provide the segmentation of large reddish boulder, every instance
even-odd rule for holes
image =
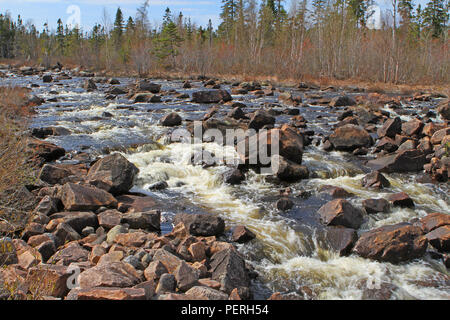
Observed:
[[[362,257],[384,262],[398,263],[412,260],[423,256],[426,250],[428,242],[420,227],[415,226],[409,223],[400,223],[400,224],[385,226],[363,233],[352,251]]]
[[[125,157],[118,153],[107,156],[97,161],[90,169],[88,173],[87,178],[90,184],[102,189],[113,194],[119,194],[128,192],[132,187],[134,183],[134,180],[139,171],[137,167],[126,159]]]
[[[405,150],[394,154],[378,158],[367,162],[367,166],[375,170],[382,172],[388,173],[392,173],[397,172],[397,173],[406,172],[415,172],[423,170],[423,168],[427,161],[426,159],[426,155],[423,151],[419,150]]]
[[[221,101],[227,102],[232,100],[232,98],[228,91],[224,90],[202,90],[204,91],[199,91],[193,92],[192,97],[192,101],[198,103],[218,103]]]
[[[321,222],[326,225],[333,226],[341,226],[356,229],[360,227],[364,220],[363,216],[362,211],[354,207],[349,201],[342,199],[337,199],[327,203],[318,210]]]
[[[117,206],[117,200],[109,193],[101,189],[95,187],[76,184],[71,183],[67,183],[62,187],[61,194],[61,200],[66,210],[71,211],[94,211],[101,207],[113,207]]]
[[[431,213],[425,217],[420,220],[421,225],[422,225],[423,232],[428,233],[438,228],[446,225],[450,225],[450,214],[440,213]]]
[[[440,251],[445,252],[450,252],[450,225],[446,225],[438,228],[425,235],[431,245]]]
[[[377,133],[380,138],[386,136],[391,138],[395,138],[396,135],[401,133],[402,129],[402,122],[400,118],[401,117],[397,117],[392,119],[392,118],[387,120],[383,125],[382,127],[378,129]]]
[[[359,126],[351,124],[348,124],[337,128],[334,133],[330,135],[329,140],[333,146],[335,150],[342,151],[353,151],[358,148],[365,147],[369,147],[372,145],[373,141],[369,133],[363,128]]]
[[[132,287],[140,282],[140,276],[136,270],[129,264],[122,262],[113,262],[111,263],[98,265],[92,268],[86,270],[79,275],[79,284],[81,289],[97,287],[117,287],[121,288]]]

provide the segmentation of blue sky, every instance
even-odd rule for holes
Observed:
[[[136,9],[144,2],[141,0],[12,0],[0,0],[0,14],[8,10],[14,19],[20,14],[25,22],[30,20],[41,30],[44,23],[47,21],[51,29],[55,29],[58,18],[61,18],[65,25],[69,20],[74,12],[67,12],[68,8],[74,5],[80,8],[81,25],[85,31],[90,30],[95,23],[101,23],[104,9],[106,9],[110,20],[113,21],[117,9],[120,5],[126,19],[129,16],[135,17]],[[219,16],[221,4],[221,0],[150,0],[149,15],[151,24],[160,23],[166,7],[170,7],[173,13],[183,12],[186,17],[191,17],[192,21],[205,26],[210,18],[216,28],[220,22]],[[378,2],[382,8],[387,6],[386,0],[379,0]],[[415,3],[426,3],[428,0],[416,0]],[[290,0],[285,1],[286,8],[290,8]]]

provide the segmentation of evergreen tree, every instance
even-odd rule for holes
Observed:
[[[448,21],[449,17],[448,8],[448,4],[445,3],[445,0],[431,0],[427,5],[424,11],[424,21],[427,27],[431,29],[433,37],[437,38],[441,36],[446,29],[446,25]]]
[[[65,42],[64,27],[61,19],[58,19],[57,23],[56,38],[58,48],[57,49],[59,53],[59,54],[64,55],[65,53]]]
[[[237,7],[237,0],[222,0],[223,6],[222,4],[220,17],[222,21],[221,25],[219,26],[220,32],[225,38],[231,39],[233,36],[234,29],[236,21],[238,8]]]
[[[160,61],[162,64],[169,57],[171,57],[172,63],[174,66],[175,62],[175,58],[178,54],[178,48],[180,44],[183,40],[178,33],[177,26],[174,22],[169,8],[167,8],[164,15],[162,29],[160,33],[155,42],[154,54]]]
[[[116,12],[116,14],[113,31],[113,36],[116,43],[116,44],[120,43],[122,38],[124,27],[124,23],[123,14],[120,8],[121,7],[119,7]]]

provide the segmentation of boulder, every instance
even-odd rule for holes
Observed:
[[[87,176],[89,183],[113,194],[119,194],[128,192],[133,186],[135,178],[140,170],[135,165],[128,161],[125,157],[118,153],[115,154],[109,155],[97,161],[90,169]]]
[[[212,275],[211,278],[216,281],[220,282],[221,286],[220,290],[230,294],[233,289],[241,287],[249,288],[250,282],[244,259],[240,256],[236,250],[231,249],[227,249],[215,253],[211,258],[210,266],[211,266],[210,270]]]
[[[108,210],[104,211],[97,215],[99,226],[100,226],[109,230],[118,225],[120,225],[122,217],[123,214],[117,210],[113,209],[112,210]]]
[[[342,199],[337,199],[327,203],[318,210],[321,222],[326,225],[331,226],[341,226],[350,228],[354,229],[358,229],[362,224],[364,220],[362,212],[358,209],[354,207],[349,201]]]
[[[174,273],[175,271],[183,261],[177,256],[163,249],[158,249],[155,253],[153,259],[153,261],[157,261],[161,262],[168,271],[170,273]]]
[[[47,265],[42,265],[41,265],[30,268],[28,271],[25,282],[30,288],[32,292],[37,290],[40,296],[49,296],[53,297],[62,298],[69,292],[68,283],[69,277],[74,274],[69,268],[65,266]]]
[[[333,98],[329,104],[329,106],[333,107],[352,106],[356,105],[357,103],[352,97],[345,95],[343,96],[341,96]]]
[[[437,145],[442,143],[446,136],[450,135],[450,127],[447,127],[447,128],[436,131],[431,138],[430,142],[434,145]]]
[[[411,208],[415,206],[413,201],[406,193],[402,192],[388,196],[390,197],[388,199],[392,204],[394,206],[406,207]]]
[[[381,198],[382,199],[367,199],[362,202],[363,207],[368,214],[384,213],[388,213],[390,208],[389,202],[385,199]]]
[[[121,212],[145,212],[149,211],[154,210],[158,203],[153,197],[147,196],[124,195],[116,197],[119,203],[118,207]]]
[[[351,124],[348,124],[337,128],[331,136],[330,134],[329,140],[333,146],[335,150],[342,151],[353,151],[358,148],[365,147],[369,147],[372,145],[373,141],[369,133],[362,127]]]
[[[73,228],[77,233],[81,234],[82,230],[87,227],[91,227],[96,228],[98,227],[98,220],[97,215],[91,212],[61,212],[50,215],[50,220],[58,219],[62,219],[62,221]]]
[[[386,136],[391,138],[395,138],[396,134],[400,134],[402,130],[402,122],[399,116],[395,118],[392,118],[387,120],[383,125],[382,127],[378,129],[377,133],[380,138]]]
[[[324,185],[318,190],[321,192],[323,192],[330,195],[333,198],[344,198],[342,199],[348,198],[353,196],[355,195],[351,193],[342,188],[330,185]]]
[[[147,80],[141,80],[136,83],[136,91],[139,92],[150,92],[154,94],[155,94],[159,93],[161,89],[161,85],[153,83]]]
[[[293,208],[294,204],[294,202],[288,198],[282,198],[278,200],[275,205],[278,210],[283,211],[287,211]]]
[[[56,252],[48,261],[49,264],[61,265],[68,266],[72,263],[77,262],[83,262],[88,261],[89,257],[89,251],[83,248],[77,243],[71,243],[66,247]]]
[[[248,118],[245,113],[241,108],[242,107],[234,107],[227,115],[227,116],[236,120],[244,119],[248,119]]]
[[[93,80],[92,79],[88,79],[84,82],[83,87],[87,92],[91,92],[97,90],[97,86]]]
[[[328,227],[326,233],[326,237],[329,244],[332,249],[339,252],[340,256],[346,256],[350,254],[355,244],[358,239],[358,236],[356,230],[350,228],[338,227]]]
[[[174,126],[178,126],[182,124],[182,119],[180,115],[177,113],[173,112],[166,115],[162,118],[160,122],[162,126],[172,127]]]
[[[122,262],[111,262],[113,263],[99,265],[86,270],[79,275],[79,284],[81,289],[97,287],[114,287],[125,288],[134,286],[140,282],[140,277],[137,271],[129,264]]]
[[[388,188],[392,185],[391,184],[388,179],[378,171],[373,171],[365,176],[361,181],[361,185],[365,188],[375,188],[379,189]]]
[[[402,131],[406,136],[410,136],[417,135],[421,133],[424,126],[424,123],[421,121],[417,119],[413,119],[409,121],[402,124]]]
[[[400,224],[385,226],[363,233],[352,251],[362,257],[383,262],[397,263],[409,261],[418,258],[422,257],[425,253],[427,246],[427,240],[424,236],[420,228],[409,223],[400,223]]]
[[[444,225],[426,234],[426,237],[431,245],[441,252],[450,252],[450,225]]]
[[[51,75],[47,74],[48,75],[44,75],[42,78],[43,82],[46,83],[51,83],[53,81],[53,77]]]
[[[279,165],[275,167],[278,169],[274,172],[271,173],[275,175],[282,181],[291,182],[295,182],[303,179],[307,179],[309,176],[309,171],[307,167],[298,164],[288,160],[283,157],[279,155],[274,155],[271,159],[272,164],[276,163]]]
[[[424,166],[427,162],[426,155],[423,151],[419,150],[405,150],[394,154],[381,157],[367,162],[367,166],[374,170],[382,172],[389,173],[413,172],[422,171]]]
[[[153,281],[157,282],[163,274],[168,273],[168,271],[166,267],[158,260],[156,260],[151,262],[145,270],[144,273],[145,278],[149,281]]]
[[[137,93],[131,98],[133,101],[133,103],[157,103],[162,101],[161,97],[152,93]]]
[[[159,294],[174,292],[175,292],[177,284],[176,283],[175,275],[166,273],[162,275],[159,281],[158,285],[156,289],[156,293]]]
[[[42,199],[36,207],[33,212],[35,214],[41,214],[47,216],[48,216],[58,211],[58,208],[60,203],[60,199],[52,197],[51,197],[47,195],[42,198]]]
[[[446,225],[450,225],[450,214],[440,213],[433,213],[429,214],[420,220],[421,225],[422,225],[423,232],[428,233],[436,229]]]
[[[248,242],[256,238],[256,235],[251,231],[244,226],[240,225],[234,229],[232,236],[232,240],[233,242],[244,243]]]
[[[450,103],[447,99],[446,103],[445,100],[438,108],[438,112],[443,119],[449,121],[450,121]]]
[[[109,193],[101,189],[94,187],[75,184],[71,183],[67,183],[62,187],[61,194],[61,200],[66,210],[73,211],[94,211],[101,207],[113,207],[117,206],[117,200]]]
[[[218,236],[223,234],[225,228],[225,224],[224,220],[220,217],[212,215],[196,214],[177,214],[174,219],[174,225],[177,225],[179,223],[183,223],[190,234],[196,236]]]
[[[275,118],[268,113],[267,111],[263,110],[258,110],[251,116],[250,121],[248,127],[251,129],[259,130],[260,129],[267,125],[274,125],[275,123]]]
[[[205,90],[203,91],[199,91],[193,92],[192,97],[192,101],[196,103],[219,103],[220,101],[227,102],[232,100],[232,98],[228,91],[224,90]]]
[[[66,152],[64,148],[59,147],[53,144],[46,141],[42,141],[35,139],[30,139],[28,143],[28,147],[33,151],[34,157],[44,162],[49,162],[54,161],[65,155]]]
[[[237,169],[229,169],[231,170],[227,170],[223,175],[224,182],[233,185],[237,185],[241,183],[241,182],[245,180],[245,175],[241,170]]]
[[[178,266],[174,272],[174,275],[177,282],[177,288],[183,292],[184,292],[190,289],[197,284],[197,283],[199,279],[199,275],[198,270],[188,265],[186,262],[182,261],[180,265]]]
[[[129,225],[130,228],[135,229],[143,229],[153,231],[160,231],[161,212],[158,210],[151,210],[153,211],[141,212],[127,213],[122,216],[121,223],[125,223]]]

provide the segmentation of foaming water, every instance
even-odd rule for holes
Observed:
[[[73,133],[68,136],[57,136],[46,139],[70,150],[80,150],[84,146],[90,146],[89,152],[97,152],[105,147],[124,147],[129,151],[122,153],[141,170],[134,191],[155,194],[164,201],[175,202],[179,199],[187,200],[197,208],[222,216],[227,222],[228,229],[242,223],[256,234],[257,240],[237,247],[259,274],[261,283],[273,291],[302,291],[305,286],[310,289],[314,299],[355,299],[370,298],[367,293],[371,283],[384,287],[387,283],[395,288],[393,298],[404,299],[450,299],[449,275],[442,263],[427,258],[400,265],[377,262],[355,256],[341,257],[323,242],[323,230],[298,218],[315,211],[327,201],[317,197],[319,188],[325,185],[340,186],[355,195],[348,200],[360,207],[362,199],[375,198],[386,198],[390,193],[404,191],[412,197],[416,205],[415,209],[394,208],[390,213],[366,216],[366,220],[360,232],[385,225],[412,220],[436,211],[450,213],[447,184],[432,185],[419,183],[411,175],[386,175],[392,186],[389,191],[368,189],[361,187],[361,181],[365,171],[360,162],[345,153],[337,152],[327,152],[315,147],[308,147],[303,157],[303,163],[309,168],[312,178],[289,186],[295,191],[302,189],[313,193],[313,200],[295,199],[297,217],[292,212],[282,213],[274,208],[274,203],[279,195],[279,187],[268,181],[264,175],[249,171],[242,185],[232,186],[223,183],[222,175],[228,168],[222,164],[207,168],[190,164],[191,157],[196,147],[202,148],[218,156],[235,152],[213,143],[205,143],[195,146],[180,143],[166,144],[168,129],[158,126],[158,120],[167,112],[176,111],[185,119],[198,119],[211,106],[175,101],[152,104],[130,104],[127,100],[105,101],[105,94],[100,91],[89,93],[80,88],[80,79],[63,81],[64,87],[49,85],[33,90],[36,94],[47,99],[55,97],[59,100],[40,106],[32,127],[63,126]],[[308,128],[326,134],[337,115],[320,106],[299,107],[308,122]],[[244,99],[250,111],[266,102],[277,102],[276,98],[243,95],[235,98]],[[157,192],[148,190],[150,184],[165,180],[169,186],[168,190]],[[180,90],[181,83],[161,81],[163,88],[175,88],[180,92],[190,92],[195,90]],[[36,77],[11,79],[15,83],[26,83],[40,80]],[[316,119],[319,114],[326,116],[327,121]],[[400,115],[403,120],[410,120],[410,115]],[[103,116],[105,112],[111,113],[112,117]],[[49,90],[56,90],[58,94],[50,94]],[[170,213],[162,219],[170,220]],[[125,84],[132,80],[120,79]],[[394,110],[388,109],[393,115],[397,115]],[[278,120],[287,118],[283,114]]]

